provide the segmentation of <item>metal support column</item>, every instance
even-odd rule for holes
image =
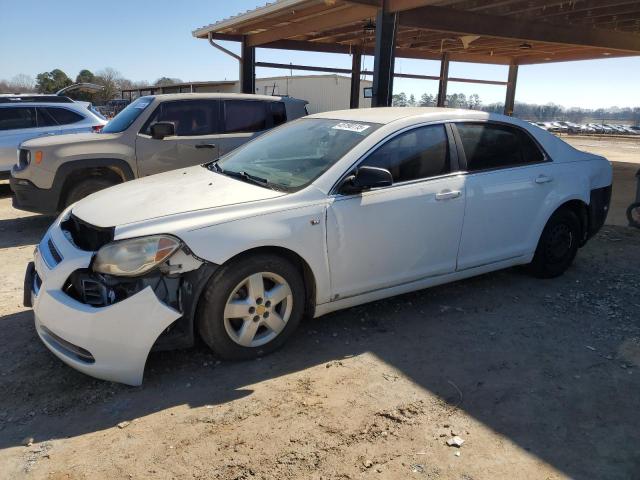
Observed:
[[[388,12],[387,9],[388,0],[382,0],[382,7],[378,11],[376,19],[376,36],[373,81],[373,89],[372,107],[391,106],[392,102],[394,70],[396,33],[398,24],[398,14]]]
[[[246,43],[246,37],[244,37],[242,42],[241,51],[241,73],[240,77],[241,89],[241,93],[248,93],[255,94],[255,47],[249,47]]]
[[[355,109],[359,108],[360,88],[361,64],[361,54],[360,50],[356,48],[352,53],[351,85],[350,92],[350,108]]]
[[[449,72],[449,53],[443,53],[441,60],[441,66],[440,73],[439,86],[437,98],[437,107],[444,107],[446,104],[447,91]]]
[[[517,81],[518,71],[518,64],[513,63],[509,66],[508,79],[504,110],[504,115],[512,116],[513,114],[515,103],[515,97]]]

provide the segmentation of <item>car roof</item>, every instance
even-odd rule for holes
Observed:
[[[491,114],[484,111],[430,107],[378,107],[374,108],[368,108],[332,111],[313,114],[305,118],[321,118],[351,121],[359,121],[371,123],[387,124],[402,119],[414,118],[421,121],[442,121],[459,119],[484,120],[491,118]]]
[[[147,97],[155,97],[163,101],[168,100],[199,99],[239,99],[250,100],[273,101],[294,101],[307,103],[306,101],[290,97],[253,94],[231,93],[189,93],[172,93],[151,95],[147,95]]]

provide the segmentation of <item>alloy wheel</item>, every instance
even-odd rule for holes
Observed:
[[[272,272],[259,272],[251,275],[244,279],[234,288],[225,305],[224,314],[224,326],[227,333],[232,340],[240,346],[252,348],[267,344],[277,337],[285,327],[291,315],[293,304],[293,296],[291,288],[284,278]]]

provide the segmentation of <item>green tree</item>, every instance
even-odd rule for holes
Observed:
[[[91,71],[87,69],[83,69],[77,74],[75,82],[78,83],[95,83],[95,76]]]
[[[393,106],[406,107],[407,105],[407,98],[406,93],[402,92],[399,94],[394,94],[392,97],[392,104]]]
[[[408,106],[415,107],[417,104],[414,94],[410,94],[407,104]]]
[[[73,83],[71,79],[60,69],[55,69],[49,72],[44,72],[37,75],[36,80],[36,88],[39,93],[53,93]]]
[[[419,103],[420,106],[424,107],[428,107],[435,106],[436,102],[435,96],[425,93],[421,96]]]
[[[168,86],[173,85],[178,83],[182,83],[182,80],[178,78],[162,77],[158,79],[157,79],[154,85],[159,86]]]

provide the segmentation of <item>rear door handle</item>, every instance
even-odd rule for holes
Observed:
[[[435,197],[437,201],[452,199],[460,197],[461,193],[461,191],[444,190],[436,194]]]
[[[537,184],[542,184],[551,182],[553,180],[552,178],[545,175],[539,175],[539,176],[535,178],[534,182]]]
[[[215,149],[217,145],[213,144],[196,144],[195,147],[197,149]]]

